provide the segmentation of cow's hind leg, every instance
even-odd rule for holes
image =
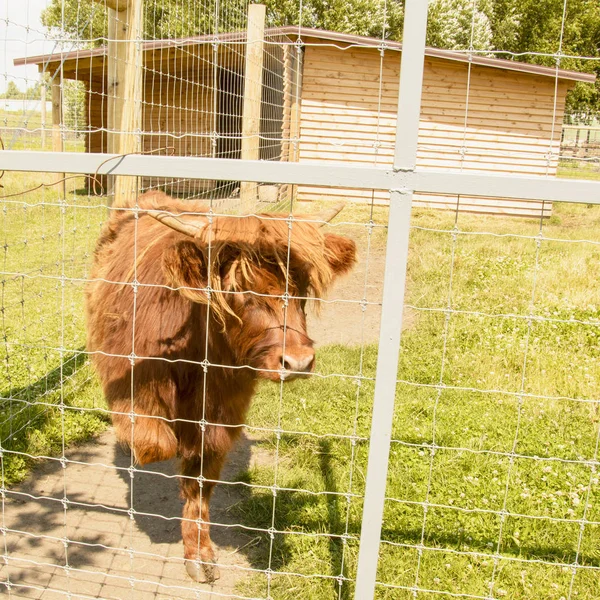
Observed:
[[[176,456],[178,445],[176,436],[169,421],[170,413],[169,405],[173,405],[176,391],[174,384],[169,380],[158,383],[154,381],[136,387],[133,402],[130,397],[120,398],[113,398],[110,404],[112,421],[118,440],[132,448],[136,462],[141,465],[167,460]]]
[[[181,466],[182,479],[180,484],[182,497],[185,501],[183,511],[182,532],[187,573],[195,580],[201,582],[210,582],[218,579],[220,575],[213,546],[210,537],[210,529],[209,502],[215,485],[214,481],[219,479],[221,469],[232,441],[227,432],[223,436],[222,442],[217,449],[206,439],[203,457],[183,458]],[[202,484],[198,479],[202,474]],[[207,450],[207,446],[212,446],[211,450]],[[223,430],[223,428],[210,428],[215,429]],[[214,437],[209,434],[207,438]]]

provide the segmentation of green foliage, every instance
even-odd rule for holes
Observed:
[[[354,0],[350,11],[347,0],[307,0],[302,2],[302,13],[300,13],[300,2],[296,0],[265,0],[268,9],[267,18],[270,26],[280,26],[300,23],[304,26],[365,36],[381,37],[385,28],[386,38],[393,39],[400,39],[402,34],[403,16],[403,2],[396,0],[388,0],[387,5],[387,11],[385,15],[383,10],[384,4],[381,0]]]
[[[85,127],[86,123],[85,110],[85,102],[86,90],[85,85],[82,81],[64,80],[63,85],[64,121],[65,125],[68,129],[76,131],[80,136]]]
[[[555,54],[559,48],[564,0],[475,0],[431,0],[429,14],[428,45],[457,50],[472,47],[481,50]],[[380,37],[384,32],[387,39],[401,40],[403,21],[403,1],[388,0],[385,17],[382,0],[354,0],[350,11],[346,0],[266,0],[268,25],[273,26],[295,24],[360,35]],[[207,0],[199,4],[196,0],[148,0],[145,5],[144,36],[149,39],[175,38],[213,32],[217,18],[220,31],[240,30],[245,27],[246,2],[238,0]],[[105,44],[107,21],[104,7],[96,3],[77,0],[52,0],[42,14],[43,25],[56,32],[60,32],[83,45],[96,46]],[[562,44],[562,54],[578,56],[600,57],[600,3],[596,0],[569,0]],[[567,97],[567,112],[600,112],[600,82],[593,84],[578,83]],[[563,58],[560,67],[600,75],[600,60],[583,60],[576,58]],[[554,67],[555,58],[528,54],[514,59]],[[499,51],[497,57],[511,58]]]
[[[82,2],[78,0],[52,0],[42,12],[41,17],[42,24],[50,30],[51,34],[57,37],[64,36],[70,38],[83,47],[100,46],[104,45],[107,34],[107,25],[106,12],[103,6],[95,2]]]
[[[477,50],[487,50],[492,48],[492,32],[490,19],[483,8],[485,4],[489,13],[490,2],[481,0],[474,10],[472,0],[433,0],[429,7],[429,22],[427,34],[427,44],[431,46],[455,50],[468,48],[472,47]]]
[[[563,16],[564,0],[493,0],[489,14],[493,35],[492,43],[495,49],[518,53],[533,52],[553,54],[559,51]],[[600,57],[600,3],[595,0],[569,0],[565,17],[565,25],[562,40],[562,53],[566,55],[593,57]],[[600,82],[596,81],[596,85],[580,83],[567,96],[567,112],[580,111],[600,111]],[[560,64],[561,68],[597,74],[600,78],[600,60],[584,60],[576,58],[562,58]],[[522,56],[518,60],[550,66],[556,66],[554,57],[535,56]]]
[[[7,99],[15,99],[22,98],[22,93],[19,89],[15,82],[11,80],[8,83],[3,97]]]
[[[175,38],[214,32],[217,19],[220,31],[240,30],[246,27],[246,2],[238,0],[210,0],[200,3],[195,0],[149,0],[145,3],[144,34],[147,39]],[[349,12],[347,0],[308,0],[303,2],[302,21],[304,26],[320,28],[362,35],[382,36],[384,23],[381,0],[356,0]],[[104,44],[107,36],[107,21],[104,7],[94,2],[83,3],[78,0],[52,0],[42,14],[42,23],[48,28],[62,31],[75,41],[98,46]],[[300,3],[296,0],[266,0],[268,11],[267,18],[269,26],[276,26],[294,24],[300,21]],[[391,0],[388,4],[387,16],[385,20],[387,36],[396,40],[401,36],[403,5],[397,0]]]

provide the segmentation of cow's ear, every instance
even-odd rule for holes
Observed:
[[[205,254],[197,244],[190,240],[185,240],[172,245],[163,252],[162,261],[163,271],[167,279],[168,285],[178,289],[182,295],[195,302],[206,303],[207,297],[204,290],[207,286],[207,263]]]
[[[356,261],[356,246],[354,241],[348,238],[334,234],[327,234],[324,235],[325,249],[325,254],[333,272],[336,275],[340,275],[350,271]]]

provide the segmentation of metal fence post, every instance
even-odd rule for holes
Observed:
[[[398,188],[391,189],[380,336],[364,505],[363,510],[355,596],[356,600],[368,600],[374,597],[383,515],[394,408],[408,253],[408,243],[413,192],[410,177],[403,180],[400,173],[413,171],[416,163],[428,4],[428,0],[406,0],[394,162],[394,170],[399,174],[398,181],[405,184]]]

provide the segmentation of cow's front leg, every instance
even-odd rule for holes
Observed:
[[[203,481],[202,487],[197,479],[182,478],[180,483],[182,498],[186,501],[183,510],[182,533],[187,572],[196,582],[212,582],[220,577],[219,569],[216,565],[216,557],[210,537],[209,516],[209,502],[215,483],[210,481]],[[181,469],[182,475],[192,478],[197,478],[201,473],[205,479],[218,480],[225,455],[209,453],[205,452],[203,459],[196,457],[188,459],[182,459]]]

